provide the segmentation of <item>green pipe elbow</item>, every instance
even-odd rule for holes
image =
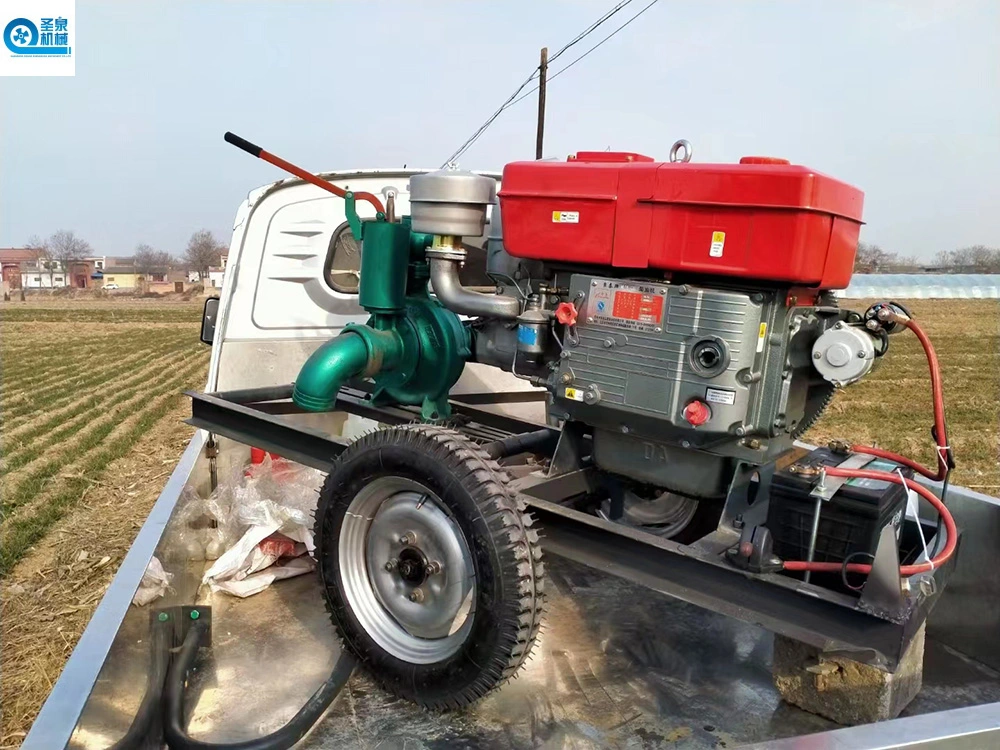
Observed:
[[[365,373],[368,368],[369,358],[368,347],[363,337],[353,332],[347,331],[325,343],[311,355],[302,368],[294,384],[293,401],[296,405],[308,411],[319,412],[328,411],[334,408],[340,388],[348,379]]]

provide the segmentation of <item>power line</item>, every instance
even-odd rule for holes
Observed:
[[[614,31],[599,42],[555,73],[548,77],[548,81],[550,82],[573,66],[620,32],[653,6],[659,0],[653,0],[651,2]],[[537,86],[530,90],[506,105],[507,109],[538,90]]]
[[[579,34],[550,57],[549,62],[551,63],[566,51],[591,33],[634,0],[625,0],[619,3]]]
[[[538,90],[537,86],[519,99],[518,96],[526,86],[538,77],[540,71],[537,67],[518,87],[508,98],[443,164],[442,168],[456,160],[476,142],[486,130],[505,110],[522,99],[529,94]],[[561,55],[567,50],[578,43],[634,0],[623,0],[581,32],[549,58],[550,63]],[[648,6],[642,11],[600,43],[592,48],[550,78],[553,78],[577,62],[599,46],[650,7]]]

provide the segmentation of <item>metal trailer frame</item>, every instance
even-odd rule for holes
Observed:
[[[549,426],[555,447],[548,472],[536,471],[511,482],[543,528],[544,550],[721,614],[733,617],[818,648],[821,652],[836,654],[893,671],[941,593],[954,567],[954,560],[924,576],[927,584],[911,586],[909,593],[901,596],[895,533],[883,534],[865,593],[856,598],[775,573],[746,571],[725,560],[726,551],[739,543],[741,530],[763,522],[764,502],[752,508],[746,492],[753,470],[738,471],[718,529],[692,544],[680,544],[570,507],[561,503],[599,488],[600,472],[587,461],[583,425],[571,421],[560,430]],[[192,416],[188,424],[245,444],[253,445],[326,472],[349,442],[289,421],[283,415],[304,413],[291,402],[291,385],[207,394],[192,392]],[[482,442],[538,431],[541,426],[482,409],[482,405],[544,399],[544,392],[452,396],[451,403],[463,431]],[[334,411],[350,413],[388,424],[407,424],[420,418],[415,407],[373,405],[360,382],[341,389]]]
[[[719,585],[744,598],[769,589],[774,593],[756,609],[769,611],[772,618],[786,606],[801,614],[806,608],[804,593],[767,577],[756,577],[734,569],[722,572],[718,564],[706,563],[675,545],[613,525],[607,530],[600,519],[563,508],[541,496],[526,494],[525,498],[538,512],[546,526],[547,550],[574,557],[574,542],[610,530],[621,543],[603,572],[635,576],[640,583],[657,582],[656,590],[768,627],[771,622],[748,612],[729,612],[734,603],[718,600]],[[183,486],[209,443],[210,433],[199,429],[189,443],[22,745],[25,750],[49,750],[67,745],[107,659],[143,573],[165,531]],[[878,749],[911,748],[978,748],[1000,744],[1000,702],[911,716],[890,721],[763,742],[752,746],[761,750],[792,750],[796,748]],[[191,423],[240,441],[252,439],[254,444],[313,466],[327,468],[343,444],[325,434],[281,420],[281,415],[296,411],[287,401],[287,387],[212,394],[193,394]],[[496,438],[524,423],[477,409],[480,404],[519,401],[538,397],[530,394],[472,394],[452,400],[457,414],[479,418],[481,439]],[[404,408],[377,409],[368,403],[364,393],[344,390],[338,407],[391,423],[412,422],[415,414]],[[863,623],[876,624],[879,618],[850,610],[840,602],[825,602],[824,611],[838,613],[836,629],[839,634],[856,633]],[[989,505],[987,518],[999,517],[995,499],[961,488],[952,488],[952,504]],[[550,482],[535,483],[535,492],[586,485],[588,471],[575,471]],[[829,629],[817,630],[800,620],[784,630],[794,637],[817,636]],[[663,554],[658,564],[635,556],[638,551],[648,552],[650,538]],[[881,626],[875,641],[884,644],[887,633],[900,630],[891,624]],[[598,552],[608,550],[600,544],[587,562],[594,565]],[[979,557],[992,553],[974,548]],[[685,579],[691,572],[700,578]]]

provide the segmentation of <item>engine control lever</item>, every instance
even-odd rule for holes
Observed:
[[[379,198],[370,192],[352,192],[339,187],[265,150],[259,146],[231,132],[226,132],[224,138],[226,142],[239,148],[252,156],[259,158],[316,186],[341,198],[348,198],[352,196],[357,200],[362,200],[371,204],[378,213],[385,214],[385,207]]]

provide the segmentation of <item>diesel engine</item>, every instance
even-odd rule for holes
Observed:
[[[745,158],[735,165],[698,165],[682,162],[661,163],[634,153],[582,152],[564,162],[524,162],[508,164],[490,225],[486,270],[497,283],[497,295],[461,295],[452,280],[464,252],[429,250],[435,291],[445,306],[480,318],[472,323],[473,358],[513,372],[550,391],[552,418],[581,421],[593,427],[593,459],[600,468],[693,498],[722,498],[727,492],[736,459],[764,463],[782,452],[816,420],[837,387],[858,381],[874,367],[887,342],[882,327],[867,328],[862,315],[840,309],[830,289],[847,286],[861,221],[862,193],[850,186],[779,159]],[[437,205],[424,188],[449,174],[411,179],[413,205]],[[414,227],[435,230],[438,225],[419,222],[414,208]]]

